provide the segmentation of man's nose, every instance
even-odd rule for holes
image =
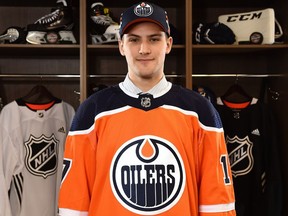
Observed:
[[[140,46],[140,48],[139,53],[142,54],[147,54],[151,53],[150,47],[148,43],[144,41],[143,41]]]

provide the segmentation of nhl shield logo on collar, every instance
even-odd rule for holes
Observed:
[[[147,108],[151,107],[151,103],[152,101],[153,95],[149,94],[143,94],[139,96],[139,98],[141,101],[141,106],[145,108]]]
[[[142,99],[141,97],[141,106],[145,108],[147,108],[151,106],[151,98],[147,97],[143,97]]]

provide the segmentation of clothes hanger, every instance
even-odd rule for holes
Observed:
[[[46,104],[55,101],[57,98],[44,86],[40,84],[38,84],[32,88],[28,93],[28,94],[24,96],[21,98],[25,103],[38,104]]]
[[[221,99],[225,101],[237,103],[241,103],[251,101],[252,97],[238,84],[238,77],[236,74],[236,79],[233,85],[230,86],[224,94],[224,95],[221,96]]]

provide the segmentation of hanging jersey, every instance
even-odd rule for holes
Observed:
[[[61,216],[97,216],[101,215],[110,216],[154,215],[169,216],[181,215],[190,216],[213,214],[213,216],[234,216],[234,193],[222,125],[218,114],[211,103],[196,92],[173,85],[164,94],[153,97],[151,94],[133,95],[118,85],[107,88],[95,93],[82,103],[76,114],[66,141],[65,158],[59,202],[59,211]]]
[[[236,210],[237,216],[251,216],[258,215],[281,216],[281,178],[278,153],[277,148],[276,135],[273,131],[275,127],[274,123],[271,117],[271,113],[266,105],[260,102],[255,97],[250,101],[243,103],[231,103],[223,100],[219,97],[217,100],[217,106],[223,125],[233,178],[236,202]]]
[[[3,152],[7,153],[11,157],[14,159],[15,159],[13,150],[10,150],[13,152],[10,152],[4,149],[4,145],[2,143],[5,132],[2,130],[0,125],[0,216],[11,216],[11,212],[8,193],[9,187],[10,184],[6,181],[6,178],[9,178],[8,176],[10,175],[10,180],[12,177],[11,173],[14,171],[10,170],[9,161],[8,163],[3,160]],[[8,143],[9,141],[9,139],[7,139],[3,142]]]
[[[8,194],[8,190],[5,184],[5,178],[3,173],[0,173],[0,216],[11,216],[11,212],[9,200]],[[2,166],[1,163],[0,165]]]
[[[40,105],[26,104],[20,98],[4,106],[0,116],[1,133],[3,133],[0,144],[5,146],[7,153],[5,150],[1,156],[6,163],[12,160],[10,157],[11,148],[16,152],[12,155],[14,161],[11,165],[10,172],[13,172],[13,179],[10,178],[6,180],[11,184],[10,193],[10,200],[13,216],[55,216],[57,210],[58,196],[61,178],[63,159],[64,144],[75,112],[73,107],[64,101],[58,99],[50,104]],[[9,140],[9,142],[2,142],[5,140]]]

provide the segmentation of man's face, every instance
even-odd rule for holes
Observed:
[[[159,80],[163,75],[165,56],[170,52],[172,44],[172,38],[167,36],[165,32],[156,24],[149,22],[143,22],[141,23],[135,24],[129,28],[123,36],[121,41],[119,41],[119,49],[121,54],[126,57],[126,59],[128,66],[128,72],[129,76],[132,80],[139,79]]]

